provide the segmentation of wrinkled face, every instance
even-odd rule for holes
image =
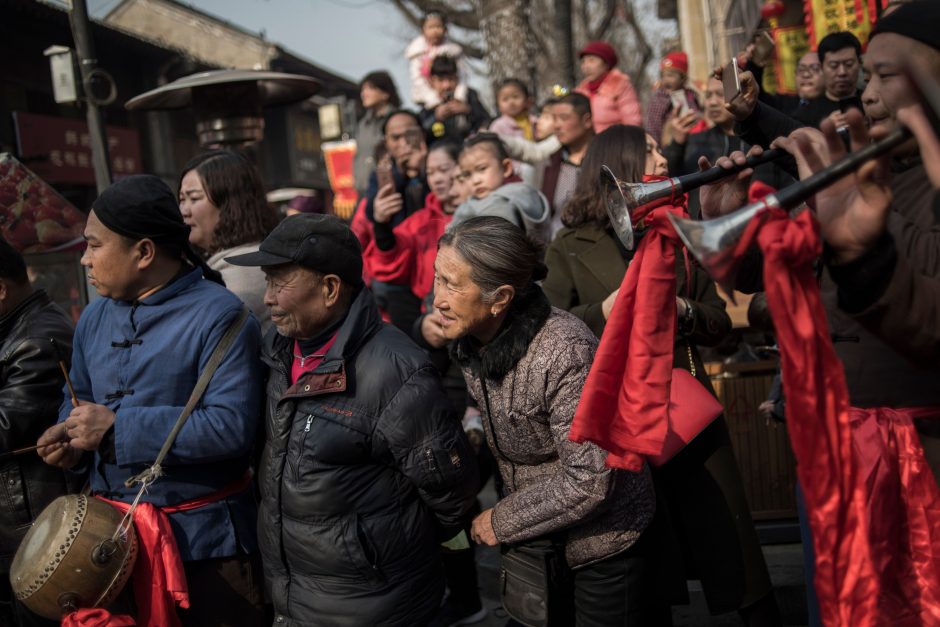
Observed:
[[[673,91],[682,88],[685,82],[685,75],[677,69],[665,68],[661,70],[661,82],[662,88],[668,91]]]
[[[422,130],[410,116],[399,114],[389,119],[386,125],[385,140],[386,146],[392,158],[400,167],[407,162],[412,155],[420,151],[424,141]]]
[[[140,242],[132,243],[127,239],[105,227],[92,210],[89,214],[84,231],[84,236],[87,246],[80,262],[86,268],[89,282],[100,296],[120,300],[134,300],[138,295],[136,288],[139,280],[139,262],[141,258]]]
[[[361,86],[360,96],[362,104],[365,109],[380,109],[389,102],[390,95],[384,91],[375,87],[367,82]]]
[[[590,81],[596,80],[610,69],[606,62],[600,57],[592,54],[584,54],[580,60],[580,67],[583,77]]]
[[[527,108],[527,97],[517,85],[509,84],[502,87],[499,91],[497,98],[498,111],[502,114],[511,117],[516,117],[523,113]]]
[[[826,93],[832,98],[838,99],[850,97],[855,93],[858,82],[861,66],[854,48],[850,47],[826,54],[825,59],[822,63],[822,71]]]
[[[182,177],[179,199],[180,208],[184,221],[190,228],[189,240],[191,244],[205,251],[213,250],[213,237],[220,218],[220,210],[211,201],[205,189],[201,178],[196,170],[190,170]]]
[[[658,144],[648,133],[646,136],[646,158],[644,171],[644,175],[667,176],[668,174],[667,161],[660,151]]]
[[[292,264],[262,267],[266,280],[266,288],[264,296],[264,302],[271,312],[271,320],[281,335],[296,339],[308,339],[315,336],[329,325],[331,319],[329,309],[326,304],[326,295],[328,290],[323,280],[323,276],[308,269]]]
[[[441,246],[438,252],[435,264],[434,307],[446,338],[452,340],[469,335],[479,336],[492,326],[491,306],[484,302],[481,290],[470,278],[471,268],[464,258],[452,246]]]
[[[422,33],[427,42],[432,46],[436,46],[441,44],[446,33],[446,27],[441,19],[437,17],[428,17],[422,26]]]
[[[592,130],[592,119],[589,114],[579,117],[572,104],[558,103],[552,106],[554,118],[554,132],[561,143],[566,146],[576,145],[588,139]]]
[[[512,162],[508,159],[500,160],[493,149],[485,144],[480,144],[466,149],[460,154],[459,163],[461,170],[469,174],[469,184],[473,197],[480,199],[485,198],[494,190],[501,186],[507,177],[512,176]]]
[[[917,58],[935,77],[940,70],[940,52],[912,39],[893,33],[882,33],[871,39],[865,57],[865,68],[870,74],[870,79],[862,95],[863,106],[870,123],[870,132],[873,139],[881,139],[897,126],[896,115],[898,110],[917,102],[916,92],[903,73],[903,69],[906,59]]]
[[[822,71],[818,56],[815,52],[810,52],[801,57],[798,62],[796,77],[799,97],[806,99],[812,99],[816,98],[822,94],[824,86]]]
[[[453,97],[455,91],[458,84],[458,78],[456,74],[448,74],[446,75],[431,75],[428,80],[429,84],[442,100],[447,100]]]
[[[448,204],[455,174],[457,170],[457,164],[444,148],[430,152],[427,159],[426,172],[429,188],[444,205]]]
[[[705,114],[710,121],[717,125],[721,126],[729,123],[732,119],[732,115],[725,107],[723,84],[719,79],[712,77],[707,82],[704,100]]]

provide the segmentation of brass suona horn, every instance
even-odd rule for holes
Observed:
[[[912,137],[908,129],[902,125],[877,142],[872,143],[806,178],[767,196],[763,200],[749,204],[734,212],[718,218],[703,221],[679,218],[672,215],[668,216],[675,230],[691,254],[698,260],[705,271],[728,293],[732,292],[736,269],[730,254],[751,221],[768,208],[794,209],[821,190],[854,171],[867,161],[883,155]]]
[[[731,253],[750,222],[766,208],[773,207],[792,210],[821,190],[854,171],[866,162],[885,154],[911,138],[913,134],[905,127],[900,125],[881,140],[872,143],[817,172],[808,178],[769,195],[759,202],[749,204],[735,212],[722,217],[702,222],[669,216],[677,234],[706,271],[728,294],[732,294],[736,268],[731,259]],[[903,73],[915,98],[920,104],[935,133],[940,137],[940,84],[921,61],[915,59],[906,61]]]
[[[619,180],[607,165],[601,167],[600,182],[605,191],[606,207],[611,224],[617,236],[628,250],[633,250],[634,244],[633,216],[662,205],[671,203],[678,196],[746,169],[773,161],[787,154],[784,151],[773,149],[747,159],[745,164],[728,169],[716,166],[706,170],[685,175],[648,183],[630,183]]]

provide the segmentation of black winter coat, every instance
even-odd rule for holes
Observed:
[[[65,362],[70,363],[73,327],[67,315],[51,301],[44,291],[38,290],[0,319],[0,453],[33,445],[46,429],[56,423],[63,396],[64,379],[50,338],[55,338]],[[7,573],[15,551],[34,519],[50,501],[67,492],[66,477],[60,469],[48,466],[34,453],[0,460],[0,573]]]
[[[438,544],[461,531],[474,501],[478,480],[475,459],[458,420],[425,353],[396,328],[382,322],[370,290],[361,289],[322,364],[291,387],[289,377],[294,341],[271,331],[266,337],[262,356],[271,369],[267,390],[266,442],[260,468],[261,502],[259,532],[265,575],[280,625],[329,626],[391,625],[409,626],[427,623],[439,607],[443,589]]]

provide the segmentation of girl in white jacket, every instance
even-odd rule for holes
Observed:
[[[431,64],[434,58],[440,55],[446,55],[453,58],[458,62],[460,82],[457,88],[458,92],[466,92],[462,59],[463,52],[461,46],[447,39],[447,26],[444,16],[437,12],[429,12],[424,16],[421,26],[422,34],[415,38],[407,47],[405,53],[410,65],[411,97],[415,104],[430,109],[441,103],[440,98],[428,81]]]

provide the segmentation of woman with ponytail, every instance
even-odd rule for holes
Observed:
[[[260,243],[278,223],[277,213],[267,203],[261,176],[254,164],[244,154],[219,149],[197,155],[184,166],[178,189],[179,205],[184,221],[190,228],[189,241],[206,259],[206,265],[221,274],[227,288],[247,305],[261,323],[263,334],[271,327],[270,315],[263,301],[266,284],[264,274],[257,268],[233,266],[225,261],[226,257],[257,251]]]
[[[652,471],[657,497],[656,520],[649,530],[658,554],[657,589],[660,603],[687,604],[686,579],[700,579],[710,611],[713,615],[737,610],[747,625],[780,625],[780,619],[724,418],[718,415],[685,447],[664,463],[657,454],[637,455],[640,444],[647,447],[679,418],[663,416],[672,393],[689,395],[673,371],[680,368],[691,374],[684,382],[707,395],[714,395],[697,346],[715,346],[731,331],[731,323],[713,282],[699,266],[689,260],[666,218],[666,213],[685,214],[685,198],[631,217],[638,238],[635,250],[627,250],[616,236],[607,215],[605,193],[597,181],[602,165],[608,166],[618,178],[630,184],[668,177],[666,162],[655,140],[639,126],[614,125],[595,137],[582,162],[582,176],[561,218],[566,227],[559,231],[546,254],[548,274],[543,287],[550,303],[581,318],[600,340],[593,375],[588,378],[572,429],[573,437],[619,453],[608,457],[608,464],[625,469],[653,457],[657,465]]]

